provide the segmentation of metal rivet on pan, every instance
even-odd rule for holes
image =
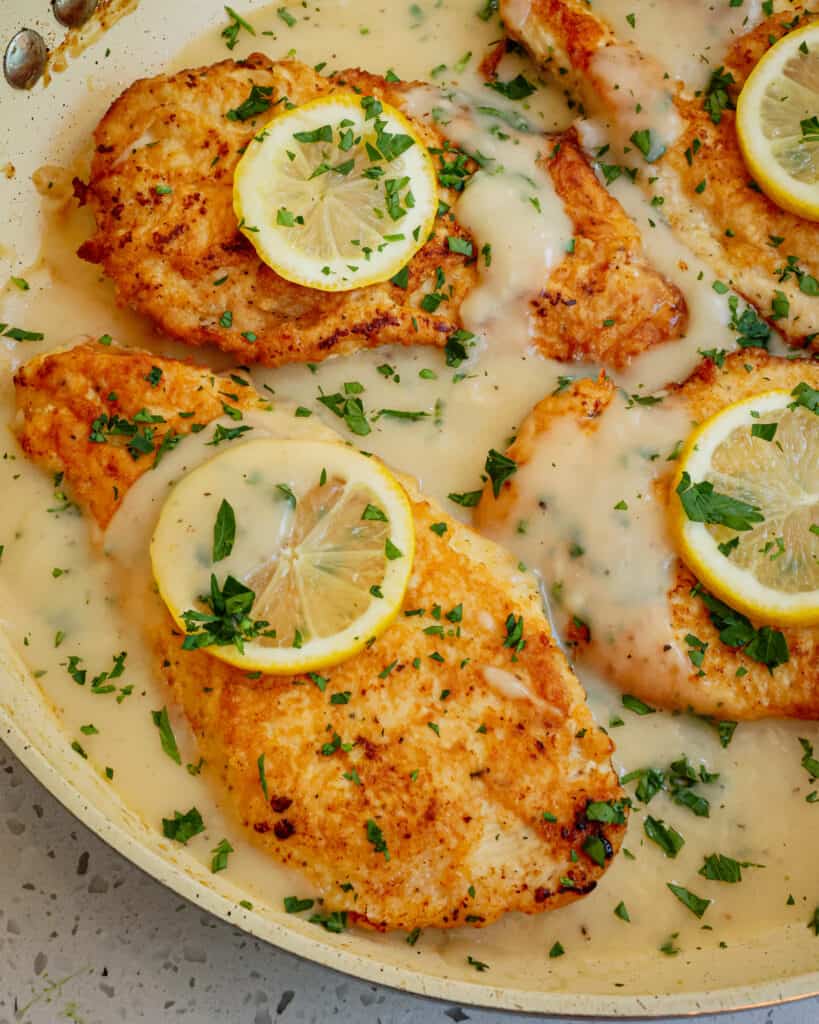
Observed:
[[[30,89],[40,78],[45,68],[48,53],[46,45],[41,35],[32,29],[21,29],[10,41],[5,52],[3,65],[6,81],[15,89]]]
[[[65,27],[76,28],[85,24],[90,18],[98,5],[98,0],[51,0],[53,13],[58,21]]]

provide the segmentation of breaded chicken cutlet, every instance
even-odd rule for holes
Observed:
[[[136,82],[116,101],[95,131],[95,151],[89,184],[76,186],[95,214],[97,231],[79,250],[82,258],[101,265],[116,284],[118,300],[149,316],[160,331],[191,345],[213,344],[243,360],[274,366],[293,361],[317,362],[329,356],[389,343],[443,345],[461,325],[459,309],[477,280],[478,244],[469,255],[451,249],[449,236],[470,237],[456,222],[458,192],[448,186],[440,191],[448,209],[439,216],[435,234],[410,262],[407,288],[388,282],[345,293],[324,293],[285,281],[260,260],[238,227],[232,205],[233,174],[243,149],[274,113],[283,96],[296,105],[340,89],[371,95],[408,112],[407,96],[420,84],[393,82],[353,69],[327,79],[297,61],[276,61],[257,53],[241,62],[231,61]],[[575,229],[575,246],[554,269],[531,307],[530,336],[544,355],[563,360],[594,360],[620,368],[646,348],[681,337],[688,321],[682,292],[649,265],[643,255],[639,231],[597,180],[571,131],[560,137],[543,137],[543,158]],[[443,171],[461,161],[461,185],[478,166],[442,137],[446,128],[408,114],[423,141],[433,151]],[[272,89],[263,112],[243,119],[225,116],[240,109],[253,88]],[[421,304],[431,292],[437,297],[434,312],[426,312]]]
[[[250,676],[205,652],[182,650],[182,636],[157,596],[149,594],[146,614],[158,672],[192,725],[210,779],[254,842],[278,861],[302,872],[316,886],[326,911],[381,929],[488,924],[506,911],[539,912],[568,903],[592,890],[621,844],[626,825],[623,793],[610,764],[612,743],[592,720],[582,689],[553,638],[535,587],[510,556],[446,515],[403,480],[412,503],[417,540],[413,573],[401,617],[366,651],[327,671],[328,680],[320,687],[306,677]],[[186,364],[145,353],[91,344],[34,359],[16,373],[19,435],[24,451],[44,468],[64,473],[65,486],[103,529],[132,484],[149,469],[173,436],[183,455],[186,431],[210,429],[237,384]],[[320,439],[336,438],[331,432],[282,409],[279,422]],[[135,445],[130,426],[153,415],[152,434],[145,445]],[[376,821],[389,851],[389,859],[368,840],[367,821]],[[428,630],[457,605],[457,630]],[[237,408],[247,411],[264,403],[247,389]],[[508,643],[510,618],[522,624],[522,637]],[[352,694],[343,706],[329,699],[338,690]],[[267,793],[260,787],[258,762],[263,754]]]
[[[556,139],[543,160],[574,227],[574,245],[553,270],[541,293],[531,302],[531,334],[539,350],[546,356],[564,361],[581,360],[621,369],[646,350],[684,336],[688,321],[687,305],[680,289],[653,268],[644,253],[640,231],[611,194],[600,185],[580,146],[576,133],[572,128]]]
[[[297,61],[275,61],[255,53],[242,62],[230,61],[135,82],[112,106],[95,131],[95,151],[88,188],[78,187],[96,214],[97,233],[78,250],[82,258],[101,265],[116,284],[119,301],[149,316],[159,330],[190,345],[213,344],[241,360],[275,366],[290,362],[318,362],[330,356],[390,343],[443,345],[459,325],[459,306],[476,280],[474,262],[448,245],[449,236],[470,237],[448,216],[439,216],[434,234],[410,262],[407,288],[389,282],[347,292],[326,293],[286,281],[260,260],[248,239],[239,230],[233,207],[233,175],[241,155],[284,100],[297,106],[338,90],[338,84]],[[421,296],[434,290],[439,267],[447,283],[435,312],[421,309]],[[366,79],[367,93],[392,101],[391,84],[376,77]],[[416,121],[415,128],[428,147],[441,146],[440,135]],[[455,195],[444,189],[441,198],[452,204]],[[258,102],[246,106],[252,93]]]
[[[585,0],[533,0],[524,6],[514,0],[500,0],[508,34],[524,45],[540,65],[565,79],[566,71],[590,114],[611,122],[627,140],[634,130],[651,129],[651,107],[665,106],[678,123],[679,132],[660,157],[639,167],[637,181],[662,204],[661,212],[685,243],[760,312],[795,347],[815,347],[819,324],[819,299],[801,285],[804,276],[819,278],[819,225],[780,208],[757,187],[747,169],[738,143],[734,103],[751,71],[772,44],[810,17],[803,3],[785,0],[783,11],[766,18],[750,32],[734,40],[726,53],[714,58],[714,77],[704,96],[671,79],[651,56],[641,53],[632,42],[623,42]],[[613,146],[605,159],[616,164],[622,156]],[[621,68],[622,82],[611,76],[615,68]],[[719,102],[710,96],[720,90]]]
[[[661,606],[663,634],[674,640],[673,649],[663,650],[648,665],[638,651],[640,635],[651,628],[647,606],[635,602],[629,628],[621,631],[616,640],[579,620],[570,621],[567,638],[579,657],[626,691],[654,705],[732,720],[783,717],[819,719],[819,627],[781,627],[788,651],[787,660],[771,669],[763,660],[756,660],[746,651],[747,629],[741,646],[729,646],[719,635],[727,625],[726,613],[734,624],[745,617],[736,615],[697,587],[698,581],[678,558],[672,564],[670,587]],[[692,423],[701,423],[726,406],[763,392],[778,389],[793,390],[801,381],[819,389],[819,363],[778,358],[751,347],[725,357],[722,366],[706,359],[684,383],[671,385],[663,406],[680,408]],[[594,433],[601,428],[618,390],[609,378],[577,380],[560,393],[544,398],[529,415],[506,453],[524,473],[552,432],[566,422],[576,423],[579,430]],[[488,485],[475,514],[476,525],[490,536],[520,519],[520,478],[514,477],[504,483],[497,500]],[[673,461],[657,476],[652,497],[665,517]],[[703,658],[690,659],[686,653],[688,637],[693,637],[705,652]],[[543,507],[542,529],[549,531],[549,510]],[[651,551],[645,557],[659,560],[659,553]]]

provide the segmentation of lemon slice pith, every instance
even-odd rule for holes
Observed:
[[[400,609],[412,567],[414,551],[414,525],[411,505],[402,487],[381,463],[339,443],[263,439],[240,444],[198,467],[178,482],[164,504],[151,543],[152,570],[161,596],[185,636],[184,647],[203,650],[238,667],[274,674],[297,674],[336,664],[352,656],[387,628]]]
[[[819,50],[819,21],[815,21],[784,36],[763,56],[746,81],[737,102],[737,130],[741,150],[753,177],[765,193],[781,207],[811,220],[819,220]]]
[[[708,589],[730,606],[770,625],[807,625],[819,622],[819,415],[794,401],[794,395],[786,391],[771,391],[728,406],[700,426],[689,439],[681,456],[670,496],[673,527],[683,560]],[[705,494],[703,508],[714,510],[714,501],[721,506],[708,521],[692,521],[682,496],[696,497],[703,484],[713,486],[713,495]]]
[[[400,111],[371,97],[342,92],[326,96],[280,113],[250,142],[234,173],[234,210],[242,230],[264,262],[288,281],[325,291],[346,291],[390,279],[410,260],[431,234],[438,211],[437,175],[432,158],[410,122]]]

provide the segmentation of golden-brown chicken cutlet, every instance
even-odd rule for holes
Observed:
[[[574,227],[574,247],[553,270],[547,283],[532,304],[532,336],[541,352],[552,359],[594,362],[620,370],[649,348],[681,338],[688,324],[686,301],[678,287],[652,267],[644,254],[640,232],[613,196],[598,182],[573,129],[556,138],[543,160]]]
[[[96,146],[89,185],[76,187],[95,213],[97,232],[80,250],[82,258],[101,264],[115,283],[120,301],[149,316],[160,330],[191,345],[213,344],[245,361],[276,365],[293,361],[317,362],[329,356],[389,343],[443,345],[460,324],[461,303],[477,282],[477,245],[470,256],[453,250],[448,238],[469,235],[457,224],[457,190],[442,188],[443,209],[433,236],[410,262],[407,288],[389,282],[345,293],[324,293],[285,281],[259,259],[252,245],[238,229],[232,199],[233,174],[242,151],[284,98],[296,105],[340,89],[375,96],[408,112],[408,96],[419,83],[392,82],[360,70],[344,70],[328,80],[295,60],[277,62],[256,53],[243,62],[232,61],[136,82],[115,102],[94,133]],[[642,255],[639,233],[618,204],[597,181],[572,132],[544,140],[544,160],[575,229],[575,250],[562,259],[531,306],[531,336],[545,356],[563,360],[596,360],[620,368],[646,348],[682,336],[688,319],[681,291],[650,267]],[[474,172],[477,166],[441,135],[446,129],[408,114],[443,170],[461,160]],[[242,120],[225,116],[241,107],[253,88],[273,90],[269,97],[256,93],[263,112]],[[434,292],[435,304],[423,300]]]
[[[619,847],[626,827],[623,794],[609,761],[613,743],[593,722],[581,687],[552,636],[535,587],[510,556],[443,513],[405,481],[415,517],[416,556],[402,616],[366,651],[315,677],[252,677],[202,651],[183,651],[182,637],[156,594],[149,594],[145,616],[158,668],[196,735],[209,778],[254,841],[277,860],[302,872],[317,887],[325,913],[340,913],[379,929],[488,924],[506,911],[539,912],[565,904],[592,890]],[[121,501],[130,485],[151,467],[162,442],[158,434],[146,452],[129,450],[127,435],[107,434],[101,443],[91,438],[98,416],[160,415],[171,424],[175,407],[194,412],[197,425],[220,416],[222,398],[236,383],[175,361],[93,345],[37,358],[17,373],[21,441],[26,452],[50,470],[61,470],[67,487],[103,528],[112,513],[111,485]],[[273,415],[324,440],[335,435],[282,409]],[[263,755],[267,793],[260,786],[258,763]],[[332,700],[335,693],[350,694],[345,703]],[[257,400],[248,397],[241,407],[246,412]],[[373,822],[383,843],[373,843]]]
[[[637,180],[663,203],[661,212],[686,243],[781,331],[790,345],[814,347],[819,325],[819,300],[801,285],[804,276],[819,278],[819,226],[777,206],[758,189],[747,170],[738,143],[734,107],[737,96],[754,66],[772,44],[807,18],[804,4],[788,0],[786,7],[731,43],[703,96],[670,79],[651,56],[640,53],[632,42],[622,43],[611,28],[584,0],[532,0],[521,17],[514,0],[501,0],[509,34],[524,44],[544,67],[562,75],[566,70],[589,111],[613,121],[627,139],[634,127],[650,128],[652,97],[676,112],[679,133],[660,158],[639,168]],[[611,67],[621,67],[624,85],[611,77]],[[626,80],[640,83],[640,96],[625,87]],[[773,309],[777,291],[787,299],[787,315],[781,299]],[[613,147],[606,159],[616,163],[619,155]],[[796,272],[787,268],[795,262]]]
[[[21,425],[19,439],[25,453],[53,473],[64,472],[80,505],[88,508],[97,524],[105,529],[133,483],[190,433],[201,430],[201,425],[225,414],[225,406],[241,410],[270,406],[248,385],[241,387],[232,379],[214,375],[211,370],[159,357],[147,352],[93,342],[23,364],[14,378]]]
[[[292,361],[317,362],[329,356],[390,343],[443,345],[460,324],[459,306],[476,279],[474,262],[448,245],[449,236],[467,236],[450,215],[439,217],[434,234],[410,262],[407,288],[388,282],[344,293],[326,293],[288,282],[263,263],[239,229],[233,208],[233,173],[244,149],[283,101],[298,105],[337,90],[340,85],[296,61],[272,61],[262,54],[136,82],[114,103],[95,131],[95,151],[88,188],[77,187],[88,200],[96,217],[97,233],[79,249],[82,258],[101,264],[115,283],[119,301],[149,316],[161,331],[191,345],[213,344],[245,361],[274,366]],[[424,294],[434,290],[439,267],[447,286],[434,313],[426,312],[420,306]],[[366,75],[367,91],[390,102],[395,100],[389,82]],[[441,146],[441,137],[418,121],[415,128],[428,147]],[[255,88],[256,105],[242,108]],[[445,189],[441,198],[455,200]],[[356,83],[348,76],[346,90]]]
[[[742,646],[729,646],[720,639],[720,614],[710,595],[693,591],[698,582],[681,560],[673,558],[669,578],[669,588],[661,604],[662,628],[674,645],[647,665],[638,653],[640,635],[652,627],[651,608],[636,601],[631,609],[629,628],[621,630],[616,639],[578,619],[568,621],[567,638],[581,660],[588,662],[626,691],[650,703],[730,719],[752,719],[773,716],[819,719],[819,627],[782,627],[788,651],[787,661],[772,668],[750,656]],[[497,500],[488,485],[476,512],[476,524],[492,537],[520,520],[521,482],[528,463],[534,465],[539,448],[547,442],[552,432],[573,421],[579,430],[593,434],[605,425],[618,389],[609,378],[577,380],[560,393],[544,398],[529,415],[506,454],[519,466],[518,475],[505,482]],[[725,357],[723,366],[706,359],[683,384],[672,385],[663,405],[678,408],[692,424],[701,422],[733,403],[772,389],[793,390],[801,381],[819,389],[819,363],[778,358],[757,349],[746,349]],[[664,518],[674,462],[659,462],[651,499]],[[700,666],[687,656],[687,637],[695,637],[705,652]],[[529,529],[556,530],[545,507],[540,525],[529,524]],[[661,554],[647,550],[646,558],[660,560]],[[657,438],[645,438],[646,445],[656,444]]]

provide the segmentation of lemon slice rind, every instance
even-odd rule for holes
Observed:
[[[701,583],[712,593],[731,607],[762,623],[773,625],[809,625],[819,622],[819,540],[805,530],[804,544],[814,549],[816,588],[794,592],[776,588],[761,582],[757,573],[735,562],[719,548],[719,531],[688,519],[676,490],[685,472],[695,484],[710,478],[719,492],[719,472],[714,471],[714,458],[722,446],[741,436],[747,427],[749,451],[756,445],[771,445],[776,442],[752,438],[751,429],[754,424],[768,422],[771,416],[784,413],[793,402],[792,394],[783,389],[754,396],[726,407],[696,429],[683,449],[671,487],[670,500],[672,529],[681,557]],[[815,519],[819,520],[819,478],[814,494],[793,496],[791,507],[780,507],[771,513],[772,521],[785,521],[789,515],[797,515],[803,506],[818,509]],[[808,431],[815,428],[816,436],[813,442],[819,451],[819,417],[806,410],[796,410],[796,415],[804,416]],[[756,500],[747,490],[742,497],[766,512],[764,495]],[[771,554],[754,554],[760,565],[765,557],[776,559],[779,550],[774,549]],[[766,459],[778,451],[774,448],[759,449]],[[751,532],[736,532],[742,543]],[[726,531],[726,537],[734,535],[734,531]]]
[[[816,70],[810,74],[814,81],[819,80],[819,21],[814,21],[787,34],[768,50],[750,74],[738,98],[736,121],[739,144],[746,163],[757,184],[779,207],[811,220],[819,220],[819,141],[803,143],[800,121],[815,115],[819,107],[819,93],[794,80],[793,75],[803,61],[816,61]]]
[[[242,652],[233,645],[203,647],[208,654],[244,670],[277,675],[295,675],[326,668],[351,658],[387,629],[401,609],[414,558],[414,521],[406,491],[381,462],[339,442],[276,440],[267,438],[240,443],[197,467],[177,483],[162,508],[151,542],[151,562],[159,594],[182,632],[188,632],[183,614],[191,609],[208,613],[201,600],[212,572],[220,582],[229,574],[255,591],[251,620],[265,619],[284,641],[283,622],[291,622],[297,606],[306,612],[299,621],[332,625],[341,603],[363,611],[334,632],[306,630],[300,646],[245,639]],[[292,511],[279,490],[279,514],[273,515],[277,484],[313,476],[319,491],[328,489],[317,485],[323,474],[337,486],[337,499],[325,518],[318,514],[312,527],[297,537],[299,500]],[[237,506],[235,551],[223,561],[210,564],[215,504],[224,499]],[[348,539],[361,521],[360,509],[370,504],[383,511],[387,522],[370,524],[384,529],[370,531],[379,538],[360,551]],[[258,559],[260,532],[268,528],[264,515],[268,514],[271,560],[264,587],[254,588],[254,579],[266,578]],[[378,596],[371,594],[369,580],[358,586],[354,580],[362,564],[378,571]],[[239,541],[248,523],[257,531],[243,550]],[[386,537],[401,556],[389,559],[385,551]],[[261,473],[265,479],[252,490],[246,485]],[[345,520],[333,534],[333,514]],[[247,551],[255,552],[249,563],[240,564]],[[322,614],[321,602],[328,604],[328,614]]]
[[[432,157],[411,122],[396,107],[351,93],[338,92],[281,112],[252,139],[237,166],[234,178],[233,208],[241,230],[266,264],[287,281],[326,292],[348,291],[389,280],[403,268],[432,234],[438,210],[437,176]],[[389,136],[410,138],[413,144],[392,159],[374,159],[379,128]],[[324,134],[318,141],[299,141],[295,135],[309,135]]]

